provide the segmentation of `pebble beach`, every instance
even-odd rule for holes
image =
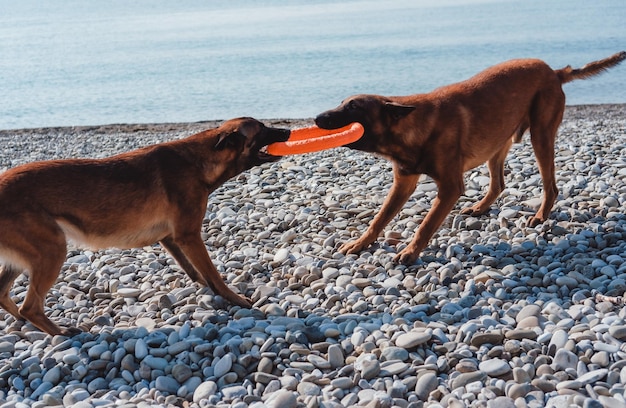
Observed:
[[[466,191],[414,266],[394,264],[393,256],[409,242],[436,196],[435,184],[427,177],[375,244],[356,256],[337,253],[341,244],[362,234],[380,207],[392,182],[391,165],[381,158],[343,148],[286,158],[248,171],[228,181],[210,196],[202,231],[209,254],[228,284],[254,301],[252,310],[231,306],[208,289],[193,283],[160,246],[94,251],[68,246],[67,261],[46,300],[46,314],[60,325],[81,328],[84,332],[71,338],[47,335],[0,309],[0,408],[45,407],[235,407],[240,408],[361,407],[626,408],[626,313],[623,296],[626,289],[626,105],[568,106],[557,140],[556,164],[559,195],[549,221],[532,229],[525,224],[540,203],[542,185],[528,135],[511,149],[505,166],[506,188],[485,217],[462,216],[459,211],[482,197],[490,183],[486,165],[466,173]],[[26,162],[56,158],[103,157],[151,144],[183,137],[219,125],[219,121],[202,123],[117,125],[0,131],[0,171]],[[18,277],[11,294],[19,306],[27,292],[28,276]],[[312,125],[312,120],[263,120],[267,125],[292,128]],[[76,186],[79,194],[91,186]]]

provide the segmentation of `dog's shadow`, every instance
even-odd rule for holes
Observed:
[[[554,298],[581,300],[596,294],[607,297],[622,297],[626,289],[626,260],[622,256],[626,251],[626,215],[616,211],[609,212],[605,215],[587,213],[584,222],[562,221],[571,215],[557,211],[551,220],[535,228],[521,227],[514,241],[498,238],[496,242],[456,243],[427,249],[417,263],[407,268],[415,274],[424,269],[437,270],[453,263],[455,273],[446,275],[435,274],[443,286],[453,283],[465,283],[470,279],[478,280],[485,290],[484,284],[490,279],[500,283],[496,285],[506,291],[511,300],[529,298],[548,300]],[[481,225],[489,222],[480,217]],[[449,234],[460,233],[459,229],[453,230]],[[464,223],[457,223],[460,228],[464,227]],[[523,220],[517,220],[518,224],[523,225]],[[510,226],[515,221],[508,220]],[[506,280],[507,285],[501,285]]]

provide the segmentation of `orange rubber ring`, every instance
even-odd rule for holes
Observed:
[[[330,130],[322,129],[316,126],[292,130],[288,141],[284,142],[279,142],[268,145],[267,150],[269,154],[279,156],[308,153],[319,151],[342,146],[353,142],[362,137],[364,130],[363,126],[356,122],[341,128]]]

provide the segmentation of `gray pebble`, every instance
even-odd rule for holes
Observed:
[[[173,378],[165,376],[156,377],[155,386],[159,391],[166,392],[170,394],[175,395],[181,386],[178,381]]]
[[[417,382],[415,388],[415,392],[419,400],[424,401],[428,399],[429,394],[437,388],[439,381],[435,373],[430,372],[426,372],[418,377]]]
[[[297,385],[297,390],[300,395],[307,396],[316,396],[321,394],[321,388],[317,385],[313,383],[309,382],[302,382]]]
[[[222,357],[217,359],[217,363],[214,364],[214,375],[219,378],[223,376],[230,371],[233,362],[230,354],[226,354],[226,355]]]
[[[578,362],[578,356],[575,354],[565,349],[559,349],[556,353],[553,364],[555,370],[564,370],[568,368],[575,369]]]
[[[278,390],[270,395],[270,397],[265,401],[265,405],[269,408],[297,408],[297,398],[295,394],[286,390]]]
[[[216,394],[218,389],[217,384],[212,381],[207,381],[202,383],[198,386],[194,392],[193,397],[193,402],[198,403],[203,400],[207,400],[211,396]]]
[[[512,369],[508,362],[504,360],[495,358],[481,362],[479,365],[479,369],[484,372],[488,375],[493,377],[497,377],[505,375],[511,372]]]
[[[409,349],[425,343],[429,341],[433,335],[428,331],[417,330],[402,334],[396,340],[396,346],[400,348]]]
[[[247,395],[247,391],[245,387],[236,385],[232,386],[229,386],[221,389],[221,391],[224,397],[225,398],[230,400]]]

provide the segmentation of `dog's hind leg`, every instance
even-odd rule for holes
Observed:
[[[520,143],[525,132],[528,130],[529,126],[529,122],[528,118],[525,118],[514,133],[512,137],[512,141],[515,143]]]
[[[80,332],[78,328],[61,328],[51,321],[44,313],[44,303],[46,295],[56,281],[66,256],[66,243],[64,233],[57,227],[44,230],[41,225],[38,235],[37,243],[33,244],[28,258],[30,277],[29,287],[24,301],[19,311],[20,315],[42,330],[52,335],[60,335],[71,336]]]
[[[505,144],[493,157],[488,160],[488,167],[490,175],[490,182],[488,192],[482,200],[470,207],[466,208],[461,211],[461,214],[467,214],[476,216],[484,214],[488,212],[490,207],[504,189],[505,188],[504,175],[504,163],[513,141],[511,137]]]
[[[535,154],[542,179],[544,188],[542,203],[536,214],[528,220],[528,224],[533,227],[547,220],[558,195],[558,189],[556,184],[554,156],[555,142],[558,129],[562,119],[565,106],[565,96],[560,88],[550,93],[553,97],[544,99],[540,97],[537,98],[537,103],[533,108],[531,115],[531,123],[530,127],[531,141]]]
[[[199,232],[176,235],[174,239],[175,244],[198,273],[204,278],[208,285],[216,294],[220,295],[233,304],[248,308],[252,305],[249,300],[235,293],[226,285],[221,276],[213,264],[205,247]]]
[[[384,228],[402,208],[416,188],[420,175],[416,174],[405,175],[400,172],[394,164],[393,171],[394,177],[392,186],[379,212],[374,218],[364,234],[356,240],[345,243],[339,250],[341,253],[348,254],[357,253],[368,246],[375,241]]]
[[[21,270],[11,265],[5,265],[0,268],[0,306],[6,310],[18,320],[22,320],[23,318],[20,314],[17,306],[10,296],[10,290],[14,281],[22,272]]]

